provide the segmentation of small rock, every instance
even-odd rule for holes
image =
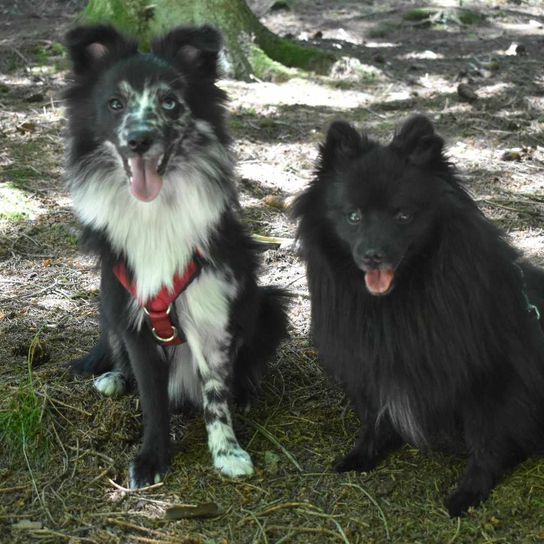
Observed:
[[[519,151],[513,150],[508,150],[503,153],[501,157],[501,160],[508,161],[514,161],[518,162],[521,161],[521,154]]]
[[[461,100],[469,102],[474,102],[478,97],[475,91],[468,85],[464,83],[460,83],[457,88],[457,93]]]
[[[526,47],[522,44],[519,44],[515,42],[512,42],[509,47],[505,52],[505,55],[510,56],[523,56],[527,55],[527,51]]]
[[[36,92],[38,93],[33,93],[25,97],[24,100],[26,102],[32,103],[45,101],[44,100],[44,94],[40,92]]]

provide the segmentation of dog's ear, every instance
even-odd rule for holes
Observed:
[[[428,118],[422,115],[415,115],[407,120],[402,126],[393,139],[391,146],[397,149],[411,161],[414,165],[424,165],[438,160],[442,160],[442,153],[444,141],[440,136],[435,133],[433,124]]]
[[[217,66],[218,58],[222,45],[222,36],[215,28],[206,25],[199,27],[179,27],[153,42],[151,50],[157,55],[167,60],[185,72],[193,72],[199,76],[215,80],[217,76]]]
[[[74,28],[67,33],[65,37],[65,42],[69,52],[73,67],[74,74],[81,75],[92,71],[103,63],[108,58],[123,56],[137,52],[137,45],[134,41],[129,41],[113,27],[108,25],[94,25],[92,26],[82,26]]]
[[[328,130],[325,142],[320,147],[322,162],[324,166],[334,164],[337,160],[353,158],[361,154],[369,144],[365,135],[361,136],[353,126],[344,121],[335,121],[330,126]]]

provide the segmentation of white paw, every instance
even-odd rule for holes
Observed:
[[[94,386],[102,395],[110,397],[120,395],[126,392],[127,384],[124,375],[120,372],[112,371],[101,375],[94,380]]]
[[[238,447],[218,454],[214,458],[214,467],[227,477],[234,477],[249,476],[254,473],[254,467],[250,455],[244,450]]]

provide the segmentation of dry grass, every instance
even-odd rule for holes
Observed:
[[[535,458],[522,465],[497,488],[488,502],[462,520],[449,520],[441,501],[462,472],[462,460],[442,455],[426,456],[406,446],[370,475],[334,474],[328,470],[334,459],[351,446],[357,424],[340,393],[323,377],[307,339],[309,306],[303,267],[291,246],[264,252],[263,281],[289,287],[296,295],[291,311],[291,339],[284,345],[265,382],[263,397],[247,416],[236,415],[237,433],[256,461],[257,473],[251,480],[224,479],[211,469],[204,426],[199,416],[178,414],[173,417],[172,435],[176,449],[172,469],[163,484],[137,492],[125,490],[127,464],[138,449],[142,418],[134,395],[115,400],[100,398],[87,381],[71,379],[64,364],[88,350],[97,337],[97,278],[92,262],[78,254],[75,239],[77,230],[62,183],[62,110],[58,99],[64,76],[61,50],[51,40],[67,23],[60,18],[41,19],[36,32],[23,37],[14,30],[29,23],[14,16],[6,47],[12,63],[0,77],[0,186],[10,206],[0,207],[0,434],[0,540],[12,543],[237,543],[428,543],[544,543],[544,464]],[[328,122],[346,116],[378,137],[389,138],[393,127],[412,111],[428,111],[450,143],[450,156],[460,166],[480,204],[536,262],[544,263],[542,216],[544,197],[543,151],[544,93],[540,56],[544,31],[528,21],[544,21],[544,9],[534,2],[516,6],[498,1],[498,10],[485,9],[486,20],[465,30],[457,25],[411,30],[402,25],[403,6],[391,2],[369,7],[360,2],[327,2],[318,14],[311,2],[299,1],[295,11],[267,15],[266,21],[274,30],[322,30],[325,39],[367,37],[375,45],[341,42],[346,51],[380,70],[380,76],[360,83],[349,74],[343,79],[296,79],[282,84],[222,82],[231,97],[232,128],[239,165],[240,187],[246,220],[257,234],[293,238],[293,227],[283,210],[264,205],[267,194],[284,198],[298,192],[310,178],[317,145]],[[455,91],[462,71],[480,97],[472,104],[460,102]],[[472,64],[496,57],[500,68],[489,77],[475,75]],[[517,57],[504,54],[512,42],[523,42],[529,54]],[[37,420],[32,432],[20,424]],[[504,160],[505,152],[513,152],[514,160]]]

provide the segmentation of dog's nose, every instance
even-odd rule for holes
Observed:
[[[154,139],[154,135],[153,131],[149,130],[134,130],[128,134],[127,139],[127,143],[129,148],[133,151],[139,154],[143,154],[150,148],[153,143]]]
[[[364,264],[369,265],[377,265],[383,262],[385,254],[381,249],[376,248],[372,248],[365,251],[363,256],[363,260]]]

